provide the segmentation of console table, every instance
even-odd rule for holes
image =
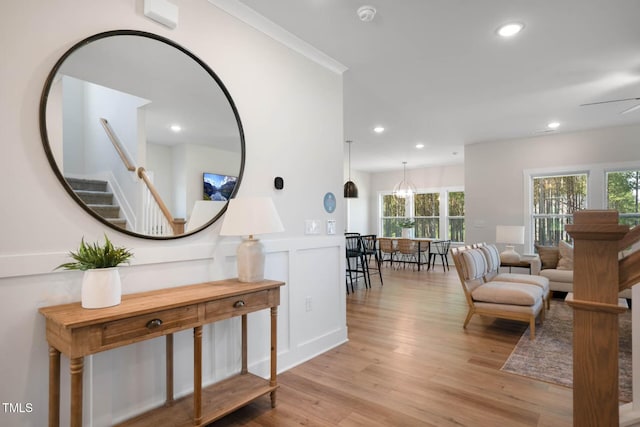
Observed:
[[[122,426],[160,425],[183,426],[202,426],[220,418],[262,396],[270,394],[272,407],[276,406],[277,326],[277,310],[282,282],[267,280],[255,283],[241,283],[236,278],[134,294],[124,295],[120,305],[110,308],[86,310],[76,303],[39,308],[39,312],[46,318],[46,336],[49,346],[49,427],[58,426],[60,411],[60,353],[65,354],[70,360],[71,391],[70,402],[70,426],[82,427],[83,387],[83,362],[84,356],[154,338],[164,336],[166,340],[166,402],[164,406],[120,424]],[[239,374],[203,389],[202,384],[202,325],[236,316],[242,316],[242,366]],[[248,372],[247,365],[247,313],[270,308],[271,320],[270,379],[266,380]],[[173,333],[190,328],[194,330],[194,394],[174,401],[173,390]]]

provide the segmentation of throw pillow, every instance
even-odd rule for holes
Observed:
[[[560,257],[558,261],[557,268],[559,270],[573,270],[573,248],[574,247],[563,241],[561,241],[558,246],[559,252]]]
[[[541,261],[541,269],[555,269],[557,266],[559,258],[559,248],[555,246],[545,246],[535,245],[536,249]]]

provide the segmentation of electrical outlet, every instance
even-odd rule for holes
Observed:
[[[305,308],[306,312],[308,312],[312,311],[312,298],[309,296],[308,295],[305,299]]]

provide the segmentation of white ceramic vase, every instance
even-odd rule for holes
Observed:
[[[86,270],[83,277],[81,293],[81,302],[83,308],[92,309],[110,307],[120,304],[121,300],[121,282],[118,267],[106,268]]]
[[[408,239],[413,237],[413,228],[402,228],[402,238],[404,238]]]

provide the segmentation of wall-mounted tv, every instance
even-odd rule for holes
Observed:
[[[203,200],[226,201],[231,197],[236,184],[237,177],[233,176],[211,173],[203,172]]]

